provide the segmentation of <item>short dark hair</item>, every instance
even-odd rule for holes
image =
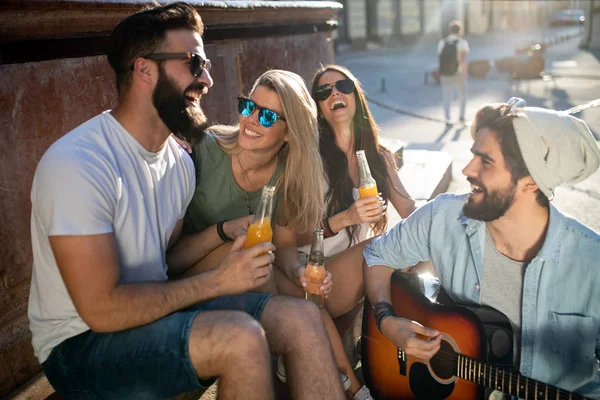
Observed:
[[[451,20],[448,26],[449,32],[453,34],[462,34],[463,30],[463,23],[457,20],[453,20],[452,22]]]
[[[107,56],[110,64],[115,72],[117,88],[120,93],[129,86],[131,80],[132,66],[136,58],[155,52],[162,44],[166,36],[167,31],[178,29],[188,29],[203,34],[204,26],[198,12],[191,6],[182,2],[175,2],[167,5],[144,9],[129,16],[117,25],[111,34],[109,48]]]
[[[494,132],[499,142],[504,159],[511,175],[512,184],[516,184],[519,179],[530,175],[519,147],[513,122],[517,115],[507,115],[510,108],[509,104],[493,104],[482,107],[476,114],[471,130],[471,134],[474,140],[482,129],[487,128]],[[537,189],[536,200],[540,206],[548,207],[549,201],[540,189]]]

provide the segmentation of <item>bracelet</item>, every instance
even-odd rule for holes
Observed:
[[[395,317],[393,306],[389,303],[385,302],[379,302],[373,306],[373,313],[376,321],[376,325],[381,333],[381,324],[384,319],[391,316]]]
[[[327,238],[332,237],[338,234],[340,232],[334,232],[331,227],[329,223],[329,218],[326,218],[321,221],[321,227],[323,228],[324,232],[324,238]]]
[[[233,241],[233,239],[227,236],[225,232],[224,231],[223,226],[226,221],[224,220],[220,221],[216,224],[216,229],[219,236],[221,240],[225,242],[229,242]]]

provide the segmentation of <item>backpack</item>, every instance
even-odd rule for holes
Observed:
[[[442,50],[439,56],[439,74],[442,76],[452,76],[456,75],[458,69],[458,65],[457,46],[458,40],[453,40],[449,41],[446,41]]]

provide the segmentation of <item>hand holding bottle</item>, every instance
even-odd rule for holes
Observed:
[[[363,150],[357,150],[356,155],[358,166],[358,171],[359,179],[358,186],[359,198],[346,210],[346,214],[348,225],[352,225],[377,221],[382,217],[385,210],[383,200],[379,196],[377,184],[371,174],[365,151]]]
[[[226,235],[230,238],[235,239],[242,235],[246,235],[249,225],[254,221],[254,215],[250,215],[232,220],[226,221],[223,224],[223,228]]]
[[[223,291],[223,295],[230,294],[237,294],[252,290],[265,284],[269,280],[272,268],[271,265],[275,257],[272,253],[275,249],[272,243],[268,242],[258,244],[248,249],[243,249],[246,238],[244,235],[239,237],[235,240],[229,253],[218,269],[214,271],[219,275],[219,286]]]
[[[345,211],[345,217],[348,226],[351,225],[374,222],[383,217],[386,207],[381,198],[372,196],[358,199]]]
[[[294,268],[293,275],[293,280],[297,285],[302,287],[306,291],[308,284],[306,276],[306,265],[299,265]],[[330,271],[326,271],[325,276],[320,285],[319,288],[326,298],[331,291],[333,283],[332,279],[332,275]]]
[[[304,269],[304,276],[306,283],[304,287],[305,293],[305,298],[310,300],[320,307],[324,306],[325,299],[329,291],[325,292],[325,280],[328,279],[328,283],[332,284],[331,275],[326,269],[324,251],[324,231],[320,228],[313,231],[313,239],[309,259]],[[332,288],[329,284],[329,290]]]

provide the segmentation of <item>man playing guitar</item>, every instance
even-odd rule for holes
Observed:
[[[442,287],[458,303],[489,306],[504,313],[510,321],[516,338],[515,364],[523,375],[595,399],[600,398],[599,356],[600,352],[600,234],[560,212],[550,202],[554,196],[554,188],[562,184],[579,182],[594,173],[600,164],[600,149],[585,123],[563,112],[527,107],[523,100],[514,98],[507,103],[488,105],[478,111],[472,129],[474,143],[471,149],[473,157],[463,171],[473,190],[467,195],[442,195],[423,206],[384,235],[374,240],[365,250],[365,284],[379,330],[406,355],[428,360],[440,349],[442,333],[405,318],[395,317],[391,304],[390,277],[394,271],[431,259]]]

